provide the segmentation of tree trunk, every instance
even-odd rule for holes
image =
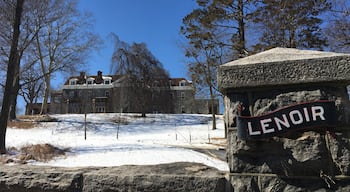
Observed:
[[[290,31],[289,46],[291,48],[296,48],[296,47],[295,32],[294,27],[291,27]]]
[[[11,98],[10,98],[13,93],[13,85],[15,77],[15,71],[20,69],[16,69],[19,55],[18,54],[18,44],[20,32],[20,26],[22,11],[24,0],[17,0],[16,7],[15,16],[13,26],[13,31],[12,36],[10,53],[7,71],[7,74],[4,94],[0,117],[0,154],[2,154],[6,153],[6,141],[5,143],[6,136],[6,132],[8,120],[9,112],[11,104],[11,102],[10,104]]]
[[[10,120],[15,120],[17,118],[16,115],[17,101],[17,97],[15,95],[16,90],[13,90],[13,95],[11,97],[11,103],[9,117]]]
[[[19,58],[17,64],[16,68],[18,69],[15,73],[15,79],[14,83],[13,90],[11,97],[11,103],[10,112],[9,116],[10,115],[9,119],[12,120],[16,119],[17,117],[16,118],[17,101],[17,96],[19,92],[20,87],[19,82],[19,73],[18,71],[20,67],[20,60]]]
[[[51,76],[47,75],[45,77],[45,89],[44,93],[43,100],[40,113],[42,116],[42,114],[46,114],[47,113],[48,105],[48,98],[50,94],[50,86],[51,80],[50,82],[50,77]]]
[[[212,64],[210,59],[209,59],[207,63],[207,73],[206,82],[209,87],[211,104],[212,120],[212,130],[215,130],[216,128],[216,119],[214,109],[214,102],[215,100],[213,86],[212,79],[213,81],[211,67],[213,66],[213,62]],[[211,56],[207,55],[207,58],[211,58],[209,57]]]
[[[147,95],[146,91],[144,91],[144,95],[141,96],[141,103],[142,101],[141,108],[142,108],[141,111],[141,117],[146,117],[146,99],[148,98]],[[141,93],[138,97],[140,98]]]
[[[246,56],[247,55],[246,50],[245,43],[246,45],[245,38],[245,31],[244,14],[244,5],[243,0],[238,0],[238,10],[239,14],[238,21],[238,25],[239,43],[238,51],[239,53],[239,58],[242,58]]]
[[[31,112],[30,108],[31,104],[28,103],[26,104],[25,115],[32,115]]]
[[[216,117],[215,113],[216,113],[214,110],[215,102],[214,104],[215,100],[214,94],[213,89],[213,88],[214,87],[210,86],[210,94],[211,102],[210,106],[211,105],[212,121],[212,130],[215,130],[216,128]]]

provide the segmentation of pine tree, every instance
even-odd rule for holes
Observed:
[[[328,39],[329,45],[330,50],[338,52],[341,52],[350,53],[350,5],[349,1],[345,0],[336,0],[333,4],[332,9],[326,18],[327,18],[327,24],[325,30]]]
[[[301,48],[308,48],[321,50],[327,45],[326,40],[321,31],[321,25],[323,21],[320,17],[321,14],[330,9],[331,5],[327,0],[317,0],[313,1],[307,0],[296,0],[292,1],[278,0],[263,0],[259,6],[254,16],[255,21],[263,32],[260,37],[260,43],[255,44],[255,51],[260,51],[274,47]]]

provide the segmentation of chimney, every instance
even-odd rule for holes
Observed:
[[[81,79],[85,78],[85,72],[81,71],[83,72],[80,72],[80,77]]]
[[[86,83],[85,74],[85,72],[80,72],[80,75],[78,79],[78,84],[82,84]]]
[[[95,80],[96,84],[100,84],[103,83],[102,72],[103,71],[98,71],[97,74],[97,76]]]

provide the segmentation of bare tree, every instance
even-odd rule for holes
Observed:
[[[13,85],[16,74],[19,70],[19,60],[18,43],[20,36],[20,27],[24,0],[18,0],[15,4],[15,11],[13,24],[12,31],[12,38],[10,51],[8,64],[7,71],[6,83],[5,88],[3,100],[3,104],[1,109],[0,120],[0,154],[6,153],[6,142],[5,144],[6,137],[6,133],[8,117],[9,114],[11,97],[13,96],[14,87]]]
[[[131,97],[135,99],[132,101],[136,103],[140,108],[142,114],[142,118],[146,116],[146,111],[150,111],[152,106],[152,97],[157,94],[154,92],[156,89],[155,82],[160,80],[163,81],[164,79],[168,80],[169,78],[168,74],[165,70],[160,62],[147,48],[146,44],[142,43],[134,43],[130,45],[125,42],[119,40],[118,36],[112,34],[114,38],[115,42],[115,46],[114,51],[112,57],[112,62],[111,69],[118,75],[125,76],[130,86]]]
[[[27,50],[30,46],[38,32],[39,28],[35,26],[35,18],[38,14],[38,10],[40,7],[40,0],[27,0],[23,7],[20,30],[21,32],[19,37],[18,48],[18,65],[20,65],[22,58],[26,53]],[[2,10],[1,15],[1,25],[0,29],[1,33],[0,37],[1,47],[0,57],[6,62],[9,58],[9,53],[11,42],[11,30],[7,30],[11,28],[13,18],[13,14],[10,7],[8,7],[10,4],[4,1],[1,5]],[[13,85],[14,87],[13,95],[10,102],[11,103],[10,112],[10,119],[16,119],[16,105],[18,92],[20,88],[20,83],[19,83],[21,71],[19,67],[15,73],[16,74]],[[1,71],[6,73],[7,69],[6,65],[1,65]]]
[[[31,63],[27,63],[29,64],[23,68],[27,69],[25,70],[21,73],[21,88],[19,92],[19,94],[24,100],[26,104],[26,109],[25,114],[29,114],[31,113],[29,110],[31,105],[32,105],[37,102],[39,97],[42,97],[44,90],[44,81],[38,65],[32,65]]]
[[[43,10],[45,14],[41,14],[42,18],[38,18],[38,25],[41,29],[35,39],[37,55],[45,82],[45,88],[41,113],[46,113],[48,100],[50,94],[51,78],[56,72],[73,72],[81,69],[91,50],[97,47],[100,42],[98,37],[93,33],[91,32],[92,26],[91,15],[86,14],[84,15],[80,14],[77,8],[78,0],[45,0],[46,6]]]

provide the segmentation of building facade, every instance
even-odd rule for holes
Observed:
[[[139,113],[143,112],[150,113],[196,113],[209,114],[212,110],[209,100],[204,99],[195,99],[192,83],[184,78],[175,78],[154,80],[151,86],[148,86],[147,89],[141,89],[135,86],[126,76],[110,75],[104,75],[99,70],[96,76],[88,76],[82,71],[79,76],[70,77],[65,83],[60,90],[51,92],[50,113],[58,114],[73,113],[115,113],[119,112],[130,113]],[[219,110],[219,104],[217,99],[214,109],[217,114]]]

